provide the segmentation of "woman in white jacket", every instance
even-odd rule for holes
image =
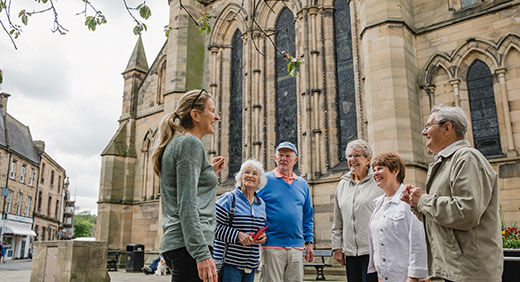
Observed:
[[[377,272],[379,281],[400,282],[415,282],[424,280],[428,278],[426,243],[423,225],[412,212],[409,205],[399,199],[404,188],[403,182],[405,175],[405,166],[403,160],[397,155],[393,153],[384,153],[375,157],[372,162],[375,182],[386,193],[374,200],[375,207],[369,223],[370,258],[368,272]]]

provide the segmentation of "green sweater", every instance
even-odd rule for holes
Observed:
[[[163,218],[162,222],[163,232],[161,249],[162,253],[184,247],[197,262],[204,260],[211,257],[208,246],[212,246],[216,224],[215,208],[216,190],[218,179],[207,159],[206,154],[200,139],[190,134],[175,136],[166,147],[161,160],[161,177],[160,182],[162,213]]]

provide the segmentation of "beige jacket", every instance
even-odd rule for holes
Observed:
[[[424,217],[425,229],[427,237],[428,255],[428,260],[430,275],[454,281],[481,281],[489,282],[500,281],[503,267],[503,257],[499,218],[497,176],[489,163],[481,153],[470,146],[469,142],[465,141],[442,153],[435,163],[430,164],[427,177],[426,192],[419,200],[417,209]]]
[[[368,224],[375,205],[374,199],[382,195],[383,191],[377,186],[373,178],[373,174],[370,169],[368,175],[357,184],[351,179],[351,171],[343,175],[337,187],[334,200],[334,215],[332,231],[332,250],[341,249],[346,256],[355,256],[368,255],[370,251],[368,233]]]

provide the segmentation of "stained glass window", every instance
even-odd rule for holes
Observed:
[[[352,49],[352,42],[350,16],[350,12],[349,5],[347,0],[337,0],[333,3],[335,7],[334,18],[335,42],[337,87],[336,100],[338,115],[338,132],[339,148],[338,155],[340,160],[345,160],[345,150],[348,143],[357,138],[357,120],[355,95],[354,72]]]
[[[477,60],[470,66],[467,77],[468,92],[472,125],[473,135],[475,148],[479,150],[485,157],[496,157],[502,155],[499,133],[498,123],[492,77],[491,73],[487,65],[479,60]]]
[[[277,52],[275,61],[276,65],[276,144],[285,141],[289,141],[296,145],[298,144],[297,127],[297,108],[296,81],[296,77],[290,77],[287,71],[287,60],[284,59],[283,55]],[[295,35],[294,20],[292,12],[288,9],[284,8],[279,16],[276,25],[276,43],[277,47],[295,57]]]
[[[242,39],[242,33],[237,29],[232,38],[231,63],[230,101],[229,138],[229,162],[228,166],[229,170],[229,176],[232,177],[235,173],[239,171],[242,160],[242,82],[242,68],[243,64]]]

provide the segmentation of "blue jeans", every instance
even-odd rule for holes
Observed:
[[[158,258],[154,259],[154,261],[147,267],[149,267],[151,271],[155,272],[157,270],[158,264],[160,260],[160,255]]]
[[[246,273],[242,270],[239,269],[234,266],[229,265],[224,263],[222,272],[223,278],[222,276],[222,281],[229,282],[253,282],[254,280],[254,270],[250,273]]]

